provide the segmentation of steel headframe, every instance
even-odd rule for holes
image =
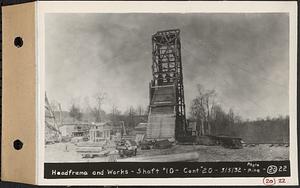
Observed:
[[[176,120],[175,133],[177,137],[185,134],[186,130],[186,117],[184,95],[183,76],[182,69],[181,52],[180,33],[180,29],[174,29],[172,30],[158,31],[156,34],[152,35],[152,55],[153,61],[152,68],[153,78],[152,85],[155,86],[171,85],[175,85],[176,95]]]

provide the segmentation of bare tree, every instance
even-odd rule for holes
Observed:
[[[121,113],[118,109],[118,107],[114,104],[113,103],[112,110],[112,115],[111,113],[112,117],[111,117],[113,122],[116,122]]]
[[[234,115],[233,109],[230,108],[228,114],[228,116],[229,124],[232,125],[234,124],[235,117],[235,113]]]
[[[95,96],[95,98],[97,105],[93,110],[93,113],[95,117],[95,121],[97,122],[101,122],[102,121],[101,116],[101,107],[104,102],[104,101],[106,98],[106,93],[104,92],[100,92],[102,91],[98,92]]]
[[[229,115],[223,110],[221,106],[216,104],[216,105],[213,106],[211,113],[211,124],[213,128],[214,132],[214,134],[218,134],[225,135],[228,133],[230,123],[229,119]]]
[[[126,121],[129,127],[134,127],[135,125],[135,120],[134,116],[136,115],[136,112],[133,106],[128,107],[130,108],[124,113],[127,114]]]
[[[70,117],[74,118],[73,119],[73,121],[78,120],[76,121],[81,121],[82,115],[82,114],[79,107],[75,106],[75,104],[72,104],[72,105],[69,112]]]
[[[83,100],[83,109],[85,113],[90,113],[92,110],[92,108],[90,104],[90,100],[89,96],[85,96]]]
[[[237,115],[235,115],[234,118],[234,123],[237,124],[241,124],[243,121],[241,116]]]
[[[137,108],[137,110],[136,111],[139,116],[141,116],[145,114],[145,111],[142,105],[138,105]]]
[[[211,134],[211,113],[214,105],[214,101],[216,96],[216,94],[215,90],[206,90],[199,84],[198,86],[197,84],[198,94],[196,98],[192,100],[192,104],[190,109],[190,113],[193,119],[197,121],[201,125],[201,129],[200,131],[201,135],[207,134]]]
[[[51,107],[54,112],[59,110],[58,105],[59,104],[56,100],[52,100],[50,104]]]

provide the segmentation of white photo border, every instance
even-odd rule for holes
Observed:
[[[122,178],[76,179],[44,179],[44,161],[45,157],[44,140],[45,128],[44,123],[45,118],[43,114],[45,113],[44,105],[45,103],[45,14],[48,13],[282,13],[289,13],[289,50],[290,59],[289,66],[290,75],[289,86],[289,103],[290,125],[290,164],[291,176],[285,178],[287,183],[283,185],[298,185],[297,126],[297,2],[279,1],[270,1],[266,2],[262,1],[245,1],[241,2],[233,1],[126,1],[47,1],[38,1],[36,4],[36,14],[37,58],[37,103],[37,135],[38,140],[37,145],[37,175],[36,179],[38,185],[180,185],[212,185],[216,186],[227,185],[263,185],[263,177],[221,178],[149,178]]]

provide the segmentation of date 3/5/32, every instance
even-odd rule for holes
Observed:
[[[220,173],[241,173],[242,172],[242,168],[240,167],[224,167],[223,169],[222,167]]]

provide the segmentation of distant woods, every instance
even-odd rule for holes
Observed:
[[[211,126],[210,126],[213,120],[214,112],[217,112],[215,102],[214,102],[216,94],[215,90],[204,90],[204,89],[201,85],[197,85],[198,94],[195,99],[192,100],[192,104],[190,110],[192,120],[194,120],[203,127],[207,128],[202,130],[202,134],[211,134]]]
[[[218,103],[218,96],[216,90],[206,90],[202,85],[197,85],[197,95],[190,103],[190,108],[186,110],[189,115],[186,120],[196,122],[196,126],[201,135],[219,135],[240,137],[249,142],[264,142],[269,139],[270,142],[288,142],[289,136],[289,116],[267,117],[254,120],[250,120],[244,119],[236,112],[232,109],[225,108]],[[52,100],[50,104],[51,108],[56,114],[60,122],[65,123],[69,123],[78,121],[83,122],[101,122],[110,121],[118,123],[122,122],[127,128],[132,129],[140,123],[146,123],[148,120],[148,106],[141,106],[143,105],[133,106],[129,105],[126,110],[121,111],[116,103],[115,105],[104,91],[101,91],[89,97],[80,98],[71,100],[69,109],[62,111],[59,102]],[[111,105],[109,110],[103,110],[103,106],[108,103]]]
[[[101,110],[102,105],[104,102],[104,101],[107,97],[106,93],[104,92],[98,92],[94,97],[96,101],[96,103],[95,107],[91,110],[93,115],[95,119],[95,122],[100,122],[102,121],[101,117],[102,113],[101,115],[102,108]]]
[[[232,108],[227,111],[223,109],[221,105],[217,104],[217,94],[215,90],[206,90],[202,85],[197,85],[198,92],[196,97],[192,100],[189,112],[191,120],[196,122],[197,126],[203,128],[201,131],[200,129],[201,135],[219,135],[240,137],[244,139],[245,141],[253,143],[266,142],[278,142],[282,143],[283,142],[287,143],[289,139],[289,116],[267,117],[263,118],[259,118],[255,120],[245,120],[234,112]]]
[[[80,121],[81,121],[83,113],[82,115],[82,111],[81,113],[80,108],[75,106],[75,104],[72,104],[72,105],[69,112],[70,117],[72,117],[74,122],[75,120]]]
[[[199,84],[198,86],[197,84],[197,92],[198,90],[197,96],[193,99],[191,104],[190,111],[191,120],[196,121],[198,125],[199,123],[204,128],[202,132],[203,135],[209,135],[213,133],[214,129],[222,128],[226,127],[235,123],[240,123],[241,121],[241,117],[237,115],[236,116],[231,108],[227,113],[219,104],[216,103],[217,94],[215,90],[208,90],[204,89],[204,87]]]
[[[96,123],[110,121],[118,123],[124,122],[125,126],[130,128],[135,126],[139,123],[143,122],[147,122],[148,107],[140,105],[134,106],[128,106],[127,109],[122,112],[119,108],[118,105],[113,103],[105,91],[100,91],[95,94],[88,97],[81,98],[71,99],[70,103],[70,107],[63,112],[59,107],[59,103],[53,99],[51,102],[51,107],[56,113],[58,117],[62,116],[63,123],[82,122],[94,122]],[[112,104],[110,110],[104,110],[102,106],[108,103]]]

